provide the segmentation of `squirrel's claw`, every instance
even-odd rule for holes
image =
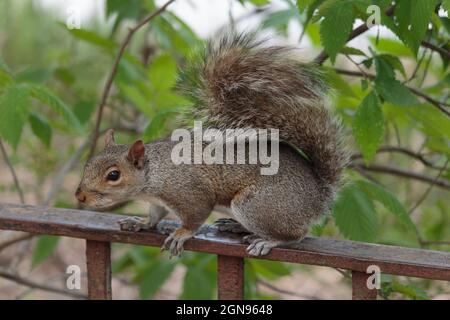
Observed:
[[[272,240],[266,240],[261,238],[256,235],[252,234],[243,238],[244,242],[246,242],[250,243],[246,250],[247,251],[249,255],[256,256],[261,256],[265,255],[269,253],[271,249],[281,244],[283,242]]]
[[[152,228],[152,226],[148,219],[138,217],[134,216],[135,217],[129,217],[119,220],[118,223],[120,225],[120,229],[123,231],[130,231],[137,232],[143,230],[147,230],[151,228]]]
[[[170,234],[165,240],[161,248],[161,251],[165,250],[169,250],[170,252],[170,259],[174,256],[180,256],[184,250],[183,246],[186,241],[194,236],[193,232],[187,229],[183,228],[179,228]]]

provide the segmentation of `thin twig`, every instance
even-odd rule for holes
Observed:
[[[169,0],[162,6],[157,10],[150,14],[145,17],[132,28],[130,28],[126,37],[122,42],[114,61],[113,66],[105,84],[101,98],[98,108],[95,125],[94,129],[91,135],[90,142],[90,149],[88,158],[91,158],[94,154],[100,129],[100,125],[102,120],[104,108],[106,104],[113,82],[117,72],[120,61],[135,32],[164,11],[169,5],[176,0]]]
[[[86,295],[74,292],[41,284],[35,282],[21,277],[15,274],[0,270],[0,277],[14,282],[21,285],[36,289],[65,295],[70,296],[74,298],[81,299],[87,299]]]
[[[408,212],[408,214],[411,214],[415,209],[421,205],[431,191],[434,186],[435,185],[437,180],[439,180],[444,171],[448,168],[447,167],[449,160],[447,160],[444,165],[442,169],[441,169],[432,183],[430,183],[430,185],[421,197],[416,203],[413,207],[412,206]]]
[[[278,293],[293,296],[299,298],[311,300],[323,300],[318,297],[304,294],[294,292],[279,288],[261,279],[258,279],[257,282],[262,285]]]
[[[431,168],[435,169],[440,170],[444,168],[443,166],[438,166],[428,160],[420,153],[415,152],[406,148],[393,146],[381,146],[377,151],[377,153],[386,153],[384,152],[391,153],[400,153],[406,155],[415,159],[419,161],[424,165]],[[358,153],[351,156],[351,159],[354,160],[362,158],[362,154]]]
[[[20,236],[4,242],[0,244],[0,252],[10,246],[23,241],[31,239],[34,235],[32,234],[24,234]]]
[[[415,67],[411,75],[405,82],[406,83],[408,83],[412,81],[416,76],[425,57],[428,50],[426,49],[425,49],[422,54],[421,57]],[[433,54],[430,54],[430,58],[432,55]]]
[[[383,165],[378,165],[374,164],[369,166],[359,163],[355,163],[350,165],[350,167],[358,167],[364,170],[369,171],[388,174],[416,180],[428,183],[433,183],[437,186],[444,189],[450,190],[450,181],[443,179],[437,179],[435,182],[435,177],[431,177],[426,175],[396,167]]]
[[[19,196],[21,204],[25,204],[25,201],[24,194],[20,185],[17,175],[13,166],[11,163],[5,148],[4,147],[2,140],[0,138],[0,149],[5,162],[7,165],[11,173],[16,189],[17,192]]]
[[[443,106],[449,106],[449,104],[444,102],[441,102],[431,97],[418,89],[414,88],[410,86],[406,86],[412,93],[422,98],[430,103],[434,106],[438,108],[439,110],[445,114],[450,117],[450,111],[444,108]],[[342,74],[349,76],[362,77],[367,77],[371,79],[375,79],[375,75],[371,74],[364,74],[361,72],[348,70],[336,68],[334,69],[337,73]]]

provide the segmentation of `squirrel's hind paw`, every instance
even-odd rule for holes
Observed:
[[[283,243],[280,241],[271,240],[267,240],[260,238],[253,234],[243,238],[244,241],[250,243],[246,250],[249,255],[256,256],[261,256],[265,255],[269,253],[271,249]]]
[[[129,217],[119,220],[118,223],[120,225],[120,229],[123,231],[129,231],[138,232],[138,231],[151,229],[153,226],[147,219],[134,216],[135,217]]]
[[[186,241],[194,236],[194,232],[184,228],[179,228],[170,234],[165,240],[161,248],[161,251],[165,250],[169,250],[170,252],[170,259],[174,256],[180,256],[184,250],[183,246]]]
[[[241,233],[250,233],[250,231],[249,231],[242,226],[239,222],[233,219],[229,218],[221,218],[217,220],[212,224],[220,231],[223,232],[229,232],[238,234]]]

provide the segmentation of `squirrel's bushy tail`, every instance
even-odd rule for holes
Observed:
[[[263,41],[256,40],[254,34],[227,34],[208,44],[202,63],[194,68],[191,74],[198,74],[200,78],[194,82],[195,94],[198,103],[194,110],[209,125],[221,128],[279,128],[280,139],[294,145],[303,151],[309,159],[316,174],[324,182],[323,186],[337,186],[348,158],[340,145],[342,137],[339,123],[325,107],[325,97],[328,87],[322,80],[318,65],[300,63],[295,57],[293,48],[281,46],[266,46]]]

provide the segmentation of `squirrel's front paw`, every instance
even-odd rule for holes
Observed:
[[[135,217],[129,217],[119,220],[118,222],[122,231],[130,231],[137,232],[143,230],[148,230],[152,228],[153,226],[149,221],[148,219],[138,217],[134,216]]]
[[[173,232],[166,238],[162,247],[161,246],[161,250],[169,250],[170,252],[170,259],[174,256],[180,256],[183,251],[183,246],[186,241],[194,236],[194,232],[184,228],[181,228],[177,229]]]

